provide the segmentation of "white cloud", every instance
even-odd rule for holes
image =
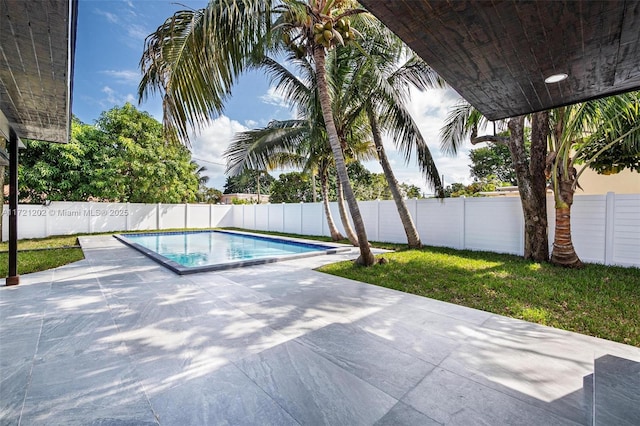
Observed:
[[[104,86],[101,91],[107,96],[99,101],[99,103],[103,108],[111,108],[114,106],[119,106],[124,104],[127,102],[131,103],[135,105],[136,101],[136,97],[130,93],[123,94],[116,91],[108,86]]]
[[[144,41],[144,40],[149,33],[150,35],[150,31],[144,28],[143,26],[135,24],[131,24],[127,26],[127,33],[129,37],[140,41]]]
[[[140,80],[141,76],[139,71],[135,70],[105,70],[101,72],[113,78],[116,82],[120,83],[131,84],[137,84]]]
[[[266,94],[262,95],[260,98],[264,103],[284,108],[290,108],[290,103],[286,100],[284,95],[281,90],[278,90],[275,86],[271,86]]]
[[[119,22],[119,20],[118,16],[112,13],[99,9],[95,9],[95,13],[99,15],[104,16],[110,23],[114,23],[114,24]]]
[[[210,177],[208,185],[222,190],[226,178],[224,174],[226,168],[223,153],[230,143],[236,133],[249,129],[237,121],[233,120],[226,116],[220,116],[209,125],[192,138],[192,156],[196,162],[206,167],[207,171],[204,174]]]

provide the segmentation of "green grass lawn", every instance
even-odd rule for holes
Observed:
[[[640,269],[587,264],[583,270],[568,270],[545,264],[532,263],[517,256],[429,247],[419,250],[407,250],[384,254],[389,263],[367,268],[357,266],[352,262],[343,262],[327,265],[318,269],[323,272],[423,296],[576,332],[599,337],[640,347]]]
[[[27,239],[18,241],[18,272],[20,275],[50,269],[83,259],[83,251],[79,248],[63,248],[66,247],[72,247],[78,245],[77,236],[56,236],[40,239]],[[5,277],[8,275],[8,243],[3,241],[0,245],[0,276]]]

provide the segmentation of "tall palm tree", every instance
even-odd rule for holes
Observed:
[[[220,113],[232,86],[243,71],[268,48],[272,48],[280,37],[289,47],[301,56],[312,56],[316,72],[319,100],[340,183],[343,187],[358,237],[360,253],[356,263],[368,266],[374,263],[361,214],[350,184],[331,108],[331,100],[325,70],[326,51],[355,38],[358,33],[347,24],[350,16],[367,13],[353,2],[342,0],[281,0],[277,3],[267,0],[211,0],[206,8],[195,11],[178,11],[146,39],[141,64],[143,75],[139,88],[140,99],[158,90],[162,96],[165,128],[168,136],[188,143],[190,129],[203,125]]]
[[[417,249],[422,245],[419,236],[387,157],[382,138],[383,130],[392,135],[393,141],[405,157],[405,161],[409,162],[414,151],[420,168],[428,183],[435,187],[437,193],[443,195],[442,186],[439,173],[429,149],[418,127],[405,106],[410,94],[409,89],[413,87],[422,90],[437,87],[444,87],[445,83],[425,62],[408,50],[404,44],[385,27],[373,28],[375,34],[366,34],[364,47],[368,54],[362,56],[364,61],[359,68],[361,73],[355,82],[360,86],[356,93],[366,94],[359,107],[366,114],[378,155],[379,160],[394,200],[407,237],[408,247]]]

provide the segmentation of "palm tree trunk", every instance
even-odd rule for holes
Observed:
[[[554,184],[554,189],[558,193],[554,194],[556,200],[555,207],[555,231],[553,247],[550,262],[555,265],[570,268],[581,268],[584,266],[577,254],[572,243],[571,228],[571,207],[573,203],[575,177],[575,169],[570,166],[569,176],[565,177],[561,166],[555,178],[560,182]],[[556,157],[556,161],[563,161]]]
[[[409,248],[416,249],[422,247],[419,235],[405,202],[400,191],[398,183],[394,175],[384,149],[380,130],[374,113],[371,108],[371,105],[368,105],[367,112],[373,136],[374,143],[376,147],[381,166],[393,197],[402,223],[406,234]]]
[[[315,203],[317,202],[317,196],[316,179],[316,175],[314,171],[311,171],[312,189],[312,202]]]
[[[334,220],[330,209],[328,191],[328,181],[326,173],[326,170],[321,173],[321,190],[324,209],[332,241],[338,241],[344,239],[344,236],[338,230]]]
[[[351,244],[357,247],[358,245],[358,240],[349,220],[346,207],[345,205],[344,192],[341,184],[338,181],[337,186],[337,199],[341,221],[345,230],[347,237]]]
[[[339,182],[342,185],[355,227],[359,243],[360,255],[356,261],[358,265],[370,266],[375,263],[375,259],[369,245],[363,220],[355,197],[349,181],[346,167],[333,116],[326,78],[325,57],[325,51],[322,46],[316,45],[313,53],[319,98],[326,129],[333,154],[337,171]]]
[[[570,221],[571,213],[571,206],[566,206],[555,209],[555,219],[556,223],[555,230],[555,234],[551,259],[551,263],[555,265],[570,268],[580,268],[584,266],[576,253],[572,242]]]

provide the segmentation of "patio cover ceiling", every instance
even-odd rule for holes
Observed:
[[[500,119],[638,89],[640,84],[640,0],[591,1],[463,0],[361,0],[362,4],[402,39],[433,68],[463,97],[491,120]],[[559,83],[545,84],[545,78],[555,73],[567,73],[569,78]]]
[[[17,137],[64,143],[68,142],[70,121],[73,66],[77,13],[77,0],[48,0],[44,1],[8,0],[0,0],[0,119],[3,113],[9,125],[15,129]]]

